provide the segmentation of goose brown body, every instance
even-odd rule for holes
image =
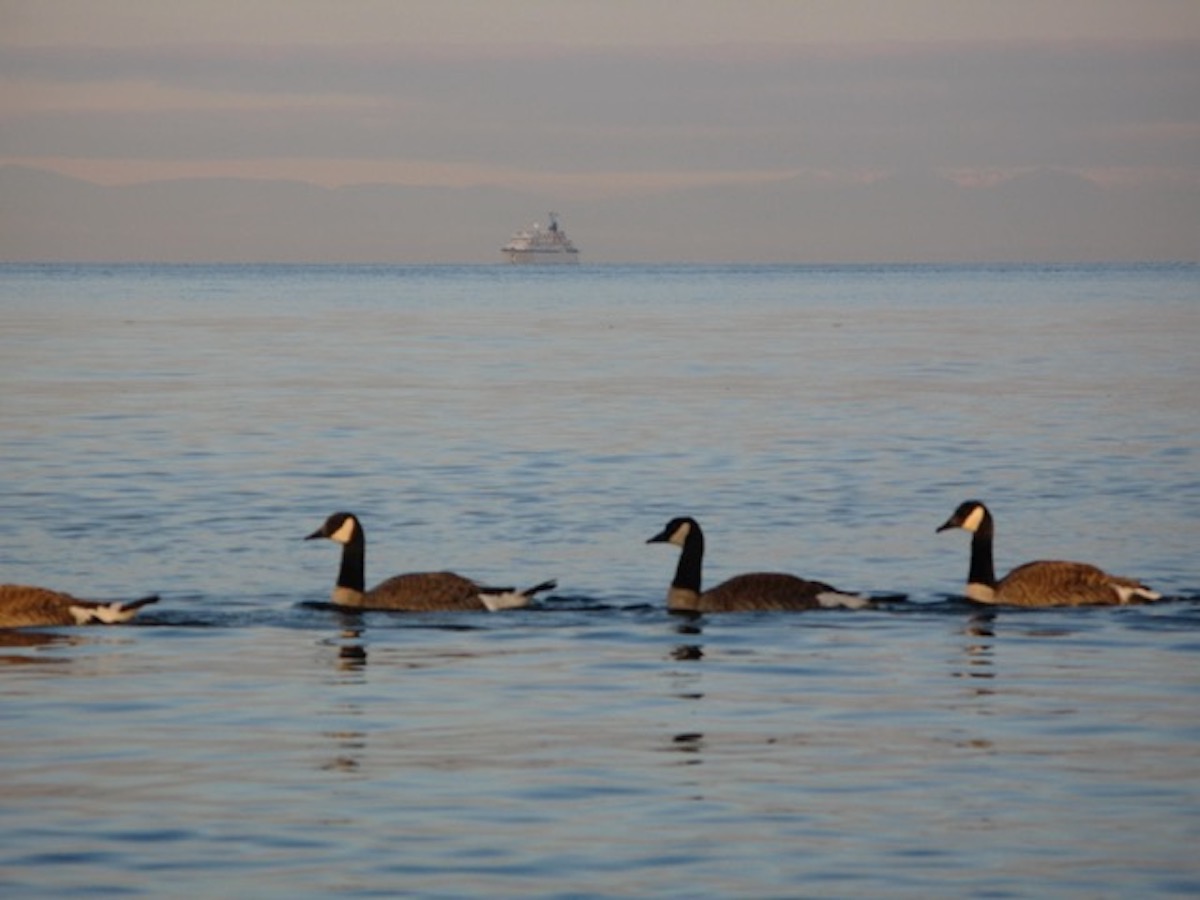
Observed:
[[[646,543],[670,543],[681,547],[681,552],[675,576],[668,591],[667,606],[671,611],[707,613],[750,611],[798,611],[839,606],[857,608],[867,605],[869,601],[864,596],[843,592],[822,582],[803,579],[787,573],[775,572],[756,572],[737,575],[706,591],[701,588],[704,537],[697,520],[687,517],[671,519],[660,533],[649,539]]]
[[[29,585],[0,584],[0,627],[11,628],[38,626],[82,625],[96,623],[111,624],[130,621],[141,607],[157,602],[158,596],[150,596],[127,602],[106,602],[83,600],[66,593]]]
[[[972,534],[971,556],[966,591],[967,597],[978,602],[1033,607],[1112,605],[1160,599],[1161,595],[1135,579],[1111,575],[1091,564],[1058,560],[1039,560],[1026,563],[1015,568],[999,581],[995,578],[993,558],[994,522],[991,513],[983,503],[972,500],[962,503],[937,532],[959,527]]]
[[[453,572],[443,571],[408,573],[390,577],[369,590],[365,589],[365,533],[360,521],[351,513],[340,512],[331,515],[321,527],[305,539],[326,538],[342,545],[342,562],[331,598],[336,605],[365,609],[415,611],[491,611],[525,606],[537,593],[555,588],[555,581],[546,581],[522,591],[509,587],[486,586]]]
[[[1116,604],[1138,599],[1147,600],[1158,599],[1157,595],[1143,584],[1133,579],[1110,575],[1094,565],[1067,561],[1045,560],[1030,562],[1014,568],[996,585],[994,602],[1026,606],[1071,606]]]
[[[387,579],[356,598],[354,592],[335,589],[335,602],[360,608],[418,611],[484,611],[490,608],[484,601],[484,596],[497,597],[513,593],[515,589],[486,587],[453,572],[421,572],[397,575]]]

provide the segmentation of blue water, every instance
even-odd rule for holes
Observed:
[[[192,267],[0,266],[0,580],[40,584],[95,598],[161,593],[135,626],[0,633],[0,890],[5,896],[854,897],[1193,896],[1200,892],[1200,354],[1200,269],[1194,266],[1030,267],[582,267],[573,271],[491,267]],[[1145,580],[1168,596],[1153,607],[984,612],[957,599],[967,572],[967,536],[933,530],[967,497],[986,499],[996,517],[999,570],[1042,556],[1084,560]],[[343,614],[325,605],[338,566],[336,546],[300,540],[337,508],[359,512],[368,531],[368,582],[402,571],[447,567],[486,581],[526,585],[555,576],[560,588],[535,608],[492,615]],[[778,569],[893,598],[876,610],[678,619],[662,608],[677,551],[644,541],[681,514],[697,516],[707,532],[706,582],[753,569]]]

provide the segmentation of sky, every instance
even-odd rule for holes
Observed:
[[[127,189],[179,179],[263,179],[336,190],[342,233],[322,245],[297,231],[294,252],[349,260],[384,255],[397,261],[482,261],[506,233],[553,206],[592,261],[706,259],[806,261],[1032,256],[1174,258],[1200,257],[1200,3],[1195,0],[301,0],[206,0],[205,4],[129,0],[0,0],[0,164],[60,174],[128,193],[105,195],[109,218],[151,217]],[[0,208],[0,257],[136,256],[136,246],[163,258],[220,258],[231,247],[202,226],[211,212],[197,199],[188,229],[157,205],[145,236],[130,228],[105,243],[49,220],[58,194],[42,194],[14,178],[13,199]],[[291,223],[247,193],[243,252],[279,257]],[[365,222],[380,219],[347,192],[362,184],[396,189],[396,241],[369,240]],[[452,216],[469,215],[474,197],[481,236],[455,232]],[[444,231],[443,243],[419,239],[419,226]],[[804,240],[784,241],[773,229],[789,230]]]

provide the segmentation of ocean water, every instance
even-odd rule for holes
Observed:
[[[104,598],[161,594],[133,627],[0,631],[0,891],[4,896],[835,897],[1180,897],[1200,894],[1200,388],[1200,269],[1195,266],[985,267],[377,267],[0,266],[0,578]],[[933,532],[962,499],[984,498],[997,518],[997,568],[1046,557],[1086,560],[1147,581],[1168,597],[1156,605],[1112,609],[980,610],[958,597],[967,571],[967,535]],[[402,571],[449,568],[488,582],[525,586],[554,576],[560,587],[533,608],[490,615],[345,614],[327,606],[339,549],[302,538],[338,509],[357,511],[366,526],[368,582]],[[744,570],[779,569],[888,598],[872,610],[682,618],[663,610],[677,550],[644,542],[674,516],[687,514],[705,526],[707,584]]]

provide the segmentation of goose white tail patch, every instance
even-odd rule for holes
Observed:
[[[834,608],[861,609],[869,605],[870,599],[861,595],[846,594],[835,592],[820,592],[816,598],[822,608]]]
[[[478,596],[481,601],[490,612],[523,607],[529,603],[529,596],[520,592],[513,591],[497,594],[483,593]]]
[[[137,609],[126,609],[122,603],[115,602],[110,604],[93,606],[73,606],[69,607],[70,612],[77,624],[84,625],[93,623],[114,624],[128,621],[134,617]]]
[[[1124,585],[1114,584],[1112,586],[1117,593],[1121,604],[1126,604],[1132,601],[1155,601],[1161,599],[1161,594],[1148,588],[1142,587],[1132,587]]]

